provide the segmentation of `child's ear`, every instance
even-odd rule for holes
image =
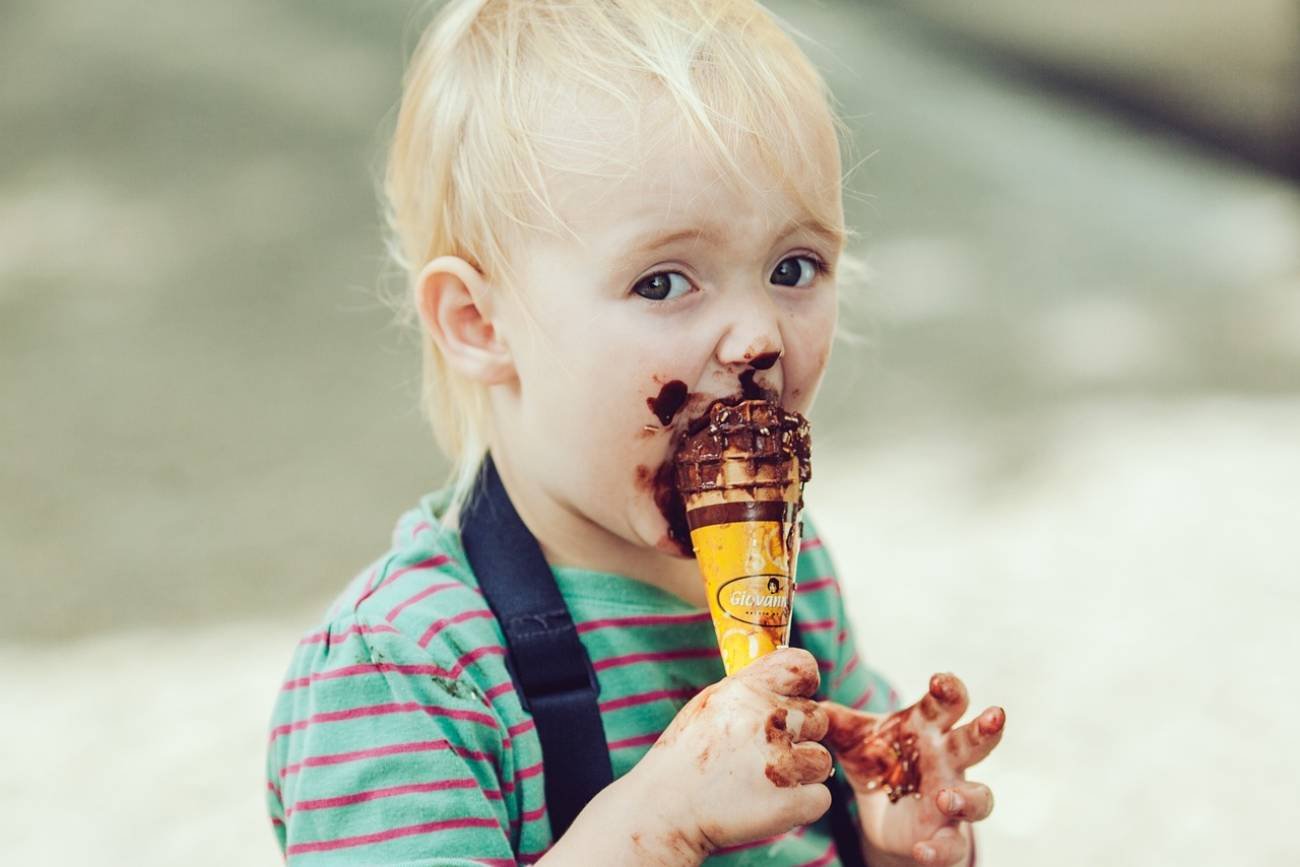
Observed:
[[[449,366],[471,380],[488,385],[509,381],[515,374],[513,359],[504,339],[494,324],[489,288],[482,274],[466,260],[455,256],[441,256],[431,261],[423,268],[415,287],[417,308],[426,331],[441,351]]]

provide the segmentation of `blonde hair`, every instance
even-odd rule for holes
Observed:
[[[492,288],[517,294],[509,252],[520,232],[567,230],[549,201],[542,173],[548,151],[547,115],[559,95],[591,89],[630,109],[645,103],[644,85],[651,82],[672,99],[685,132],[731,182],[750,183],[732,156],[747,144],[778,177],[788,178],[790,167],[816,165],[815,143],[829,131],[840,143],[851,142],[845,123],[831,108],[833,97],[819,73],[785,31],[804,37],[754,0],[448,0],[422,34],[408,64],[382,182],[388,252],[406,279],[398,305],[407,323],[416,323],[417,278],[426,264],[441,255],[460,256],[483,273]],[[452,462],[451,495],[444,519],[451,522],[472,489],[490,425],[486,388],[451,371],[428,334],[421,337],[423,368],[421,407],[439,445]],[[851,236],[836,204],[834,212],[795,185],[793,191],[813,216]],[[841,278],[865,273],[862,263],[845,252],[835,269]]]

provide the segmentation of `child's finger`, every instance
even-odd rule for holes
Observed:
[[[804,784],[791,790],[791,805],[787,813],[795,826],[814,823],[823,816],[831,805],[831,795],[827,786],[820,783]]]
[[[935,797],[936,807],[950,819],[969,821],[979,821],[988,817],[993,809],[993,794],[987,786],[976,782],[962,781],[939,790]]]
[[[979,762],[995,748],[1001,739],[1005,724],[1005,711],[999,707],[990,707],[973,720],[955,729],[948,733],[946,747],[958,768],[965,769]]]
[[[774,785],[785,788],[824,782],[830,774],[833,764],[829,751],[816,742],[804,742],[775,751],[766,769],[766,776]]]
[[[879,717],[864,712],[856,711],[834,702],[825,701],[818,703],[827,714],[828,730],[822,740],[832,749],[841,753],[850,751],[858,747],[867,736],[874,731],[879,721]]]
[[[820,675],[816,660],[808,651],[797,648],[782,648],[761,658],[750,664],[734,676],[738,679],[778,694],[787,696],[808,697],[814,695],[820,683]]]
[[[958,864],[964,864],[968,857],[968,844],[960,832],[954,826],[945,826],[937,831],[933,837],[928,840],[916,843],[912,850],[912,857],[917,863],[926,867],[951,867]]]
[[[787,710],[788,728],[794,742],[807,741],[820,741],[826,736],[829,724],[826,711],[817,702],[802,698],[791,698],[786,704]]]
[[[947,730],[961,718],[968,706],[968,695],[965,687],[961,680],[951,673],[939,673],[931,678],[928,692],[918,704],[918,712],[925,720],[937,723],[941,730]]]
[[[818,743],[812,742],[794,744],[791,751],[798,774],[798,778],[802,784],[817,783],[823,782],[830,776],[833,766],[833,761],[831,755],[827,749]]]

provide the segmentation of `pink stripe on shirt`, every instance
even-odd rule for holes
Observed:
[[[454,676],[459,676],[467,666],[486,656],[504,656],[506,651],[504,647],[497,645],[489,645],[477,648],[466,653],[459,657],[453,670],[457,674]]]
[[[601,671],[609,668],[636,663],[699,658],[719,658],[717,646],[705,648],[688,648],[679,650],[635,653],[611,657],[594,662],[593,666],[596,671]]]
[[[293,679],[285,682],[282,687],[285,692],[306,687],[312,683],[335,679],[369,675],[390,672],[404,674],[424,675],[448,678],[455,678],[455,674],[436,665],[380,663],[363,663],[355,665],[314,673],[310,676]]]
[[[845,679],[858,665],[860,661],[858,654],[855,650],[850,659],[834,680],[832,684],[832,689],[838,689]]]
[[[413,571],[427,569],[435,569],[451,562],[450,556],[446,554],[440,554],[421,561],[395,570],[384,578],[379,584],[372,587],[367,587],[354,605],[354,609],[360,605],[363,601],[384,587],[394,582],[403,575]]]
[[[490,701],[508,692],[513,692],[515,688],[513,682],[508,680],[492,687],[484,693],[485,698]]]
[[[489,619],[494,616],[490,610],[484,609],[472,609],[455,615],[451,617],[443,618],[433,622],[424,633],[418,641],[419,646],[427,648],[431,640],[446,627],[450,625],[467,621],[473,619]],[[388,619],[392,620],[392,612]]]
[[[658,690],[625,696],[620,698],[607,700],[599,703],[599,710],[603,713],[660,700],[670,699],[691,698],[700,690],[693,687],[686,688]]]
[[[473,778],[465,778],[401,785],[361,791],[338,796],[301,801],[285,811],[286,818],[294,812],[333,808],[406,794],[423,793],[455,789],[480,788],[479,782]]]
[[[837,853],[833,839],[823,855],[811,861],[805,862],[799,867],[822,867],[829,864],[836,859]]]
[[[459,582],[451,581],[429,585],[392,608],[384,618],[390,622],[394,621],[399,614],[407,608],[442,591],[465,586]]]
[[[498,827],[496,818],[486,817],[464,817],[393,828],[369,834],[288,845],[285,855],[290,856],[379,843],[398,838],[472,827]]]
[[[610,742],[607,747],[611,750],[622,749],[636,747],[654,743],[660,736],[663,732],[654,732]]]
[[[679,625],[700,622],[710,622],[711,616],[707,610],[702,612],[680,613],[657,615],[638,615],[590,620],[577,625],[576,629],[579,634],[611,627],[624,628],[646,626]]]
[[[297,762],[285,766],[278,771],[281,778],[298,773],[305,768],[335,765],[373,758],[411,753],[435,751],[449,749],[464,758],[487,762],[494,762],[494,757],[487,753],[453,745],[445,739],[400,743],[349,752],[309,756]],[[537,767],[540,772],[540,763]]]
[[[391,702],[375,705],[359,706],[337,711],[320,712],[303,719],[277,726],[272,729],[270,738],[272,742],[282,735],[318,724],[353,720],[360,718],[406,713],[423,712],[433,716],[439,716],[478,723],[496,729],[498,728],[496,720],[487,714],[475,711],[447,708],[435,705],[427,705],[417,702]]]
[[[325,642],[328,637],[328,644],[332,645],[345,642],[350,636],[377,633],[398,633],[394,627],[386,623],[377,625],[361,624],[353,624],[338,632],[331,632],[328,628],[319,632],[310,634],[299,641],[300,645],[306,645]]]

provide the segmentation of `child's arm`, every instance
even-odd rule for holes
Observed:
[[[686,705],[640,763],[589,803],[566,833],[539,863],[545,866],[597,864],[698,865],[716,849],[777,835],[820,818],[830,805],[829,790],[822,784],[831,770],[830,754],[817,742],[826,734],[827,718],[811,697],[820,682],[815,658],[803,650],[785,649],[767,656],[702,691]]]
[[[294,867],[328,863],[400,864],[405,863],[463,863],[467,853],[485,859],[513,860],[510,805],[511,769],[505,764],[507,729],[478,692],[429,657],[414,641],[385,625],[347,617],[334,623],[321,642],[301,646],[276,706],[269,747],[270,788],[283,824],[277,829],[287,862]]]

